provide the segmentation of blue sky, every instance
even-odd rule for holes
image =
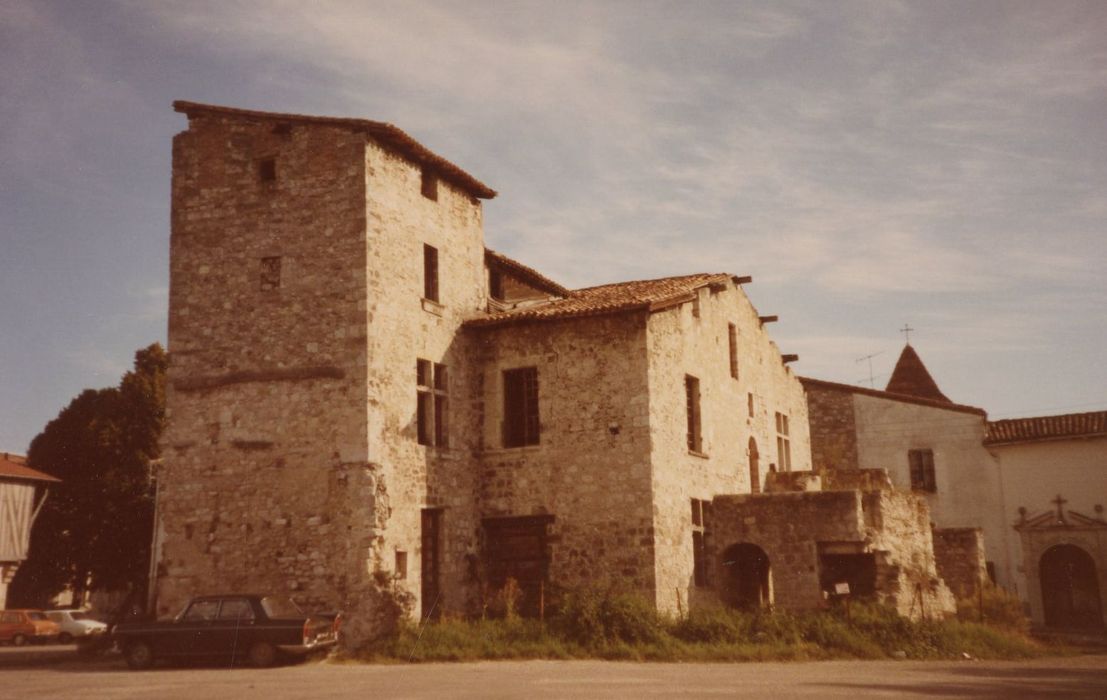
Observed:
[[[0,4],[0,426],[0,450],[18,451],[83,388],[115,385],[137,348],[165,338],[171,136],[186,126],[169,105],[175,98],[257,109],[390,120],[501,193],[485,205],[486,241],[570,287],[709,270],[754,276],[746,290],[762,313],[781,316],[770,329],[784,353],[799,353],[798,373],[836,381],[868,384],[867,354],[881,388],[903,344],[902,324],[916,328],[911,341],[951,400],[985,407],[994,418],[1107,409],[1107,280],[1107,2],[331,2],[64,2],[5,0]]]

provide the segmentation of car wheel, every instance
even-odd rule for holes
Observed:
[[[129,643],[124,650],[124,654],[127,665],[132,669],[137,670],[142,670],[150,668],[153,664],[154,660],[154,654],[149,644],[140,640]]]
[[[259,641],[251,645],[247,654],[247,658],[251,666],[258,668],[263,668],[271,666],[275,663],[277,655],[277,650],[273,645],[266,642]]]
[[[16,633],[13,637],[11,641],[14,646],[23,646],[28,641],[25,635],[21,633]]]
[[[62,632],[58,637],[58,643],[63,644],[69,644],[73,642],[73,637],[70,633]]]

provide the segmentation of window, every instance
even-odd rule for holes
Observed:
[[[260,287],[262,291],[268,291],[276,289],[281,286],[281,275],[282,259],[278,256],[261,258],[260,277]]]
[[[424,244],[424,298],[435,302],[439,302],[438,269],[438,253],[437,249],[429,245]]]
[[[781,471],[790,471],[791,465],[789,428],[789,420],[787,415],[777,412],[776,417],[778,468]]]
[[[701,314],[700,301],[698,290],[697,290],[693,299],[692,300],[692,305],[691,310],[694,318],[700,318]]]
[[[257,163],[257,170],[259,180],[264,183],[276,182],[276,165],[275,158],[270,157],[261,159]]]
[[[747,394],[748,414],[751,418],[755,416],[754,396],[751,392]]]
[[[417,359],[417,439],[419,444],[443,447],[448,446],[448,372],[446,366],[421,359]]]
[[[505,447],[516,447],[539,444],[538,383],[536,366],[503,371],[504,394],[503,443]]]
[[[504,292],[503,275],[501,271],[496,269],[489,269],[489,292],[492,299],[499,301],[504,301]]]
[[[219,619],[224,620],[253,620],[255,617],[253,609],[249,601],[245,599],[228,599],[223,601],[219,615]]]
[[[438,181],[434,173],[424,167],[421,171],[421,194],[426,198],[433,201],[437,201],[438,195]]]
[[[737,336],[737,326],[732,323],[728,325],[729,351],[730,373],[733,379],[739,379],[738,355]]]
[[[687,439],[688,449],[693,452],[702,452],[701,417],[700,408],[700,387],[698,378],[686,374],[685,380],[687,415]]]
[[[395,552],[395,562],[394,577],[397,579],[407,579],[408,561],[408,555],[407,551],[397,550]]]
[[[182,619],[189,621],[204,621],[216,619],[219,606],[219,600],[195,601],[188,609]]]
[[[698,499],[691,499],[692,513],[693,565],[693,576],[695,587],[710,587],[710,569],[708,565],[708,549],[712,516],[712,502]]]
[[[911,489],[915,491],[936,492],[936,484],[933,455],[932,449],[915,449],[908,452],[910,471]]]

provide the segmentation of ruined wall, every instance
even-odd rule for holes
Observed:
[[[167,411],[159,494],[162,538],[158,570],[159,610],[171,611],[190,595],[248,588],[288,593],[311,605],[337,607],[358,588],[378,506],[377,477],[366,463],[365,360],[365,276],[364,137],[344,130],[317,126],[274,132],[275,122],[193,115],[188,129],[174,138]],[[264,179],[262,161],[272,158],[274,179]]]
[[[856,428],[854,416],[853,394],[812,383],[805,382],[810,425],[812,460],[814,470],[821,471],[831,469],[847,470],[859,468]]]
[[[749,440],[753,437],[759,453],[759,480],[763,482],[771,464],[778,463],[775,412],[789,415],[792,470],[810,470],[810,445],[806,405],[802,386],[782,361],[779,351],[758,320],[758,313],[740,288],[729,281],[723,289],[698,289],[698,303],[687,302],[649,316],[648,358],[649,364],[650,429],[656,558],[656,601],[660,610],[675,613],[680,608],[716,600],[716,590],[694,585],[691,499],[710,501],[718,494],[748,493],[751,489]],[[702,450],[698,453],[688,450],[685,375],[696,376],[700,383]],[[731,376],[728,323],[737,326],[738,378]],[[753,416],[749,411],[749,394],[753,395]]]
[[[956,609],[953,595],[938,574],[931,525],[931,516],[926,499],[916,494],[894,491],[872,491],[863,493],[862,505],[866,524],[865,538],[871,549],[880,553],[877,559],[877,583],[882,599],[893,603],[902,615],[913,617],[940,617],[954,613]]]
[[[813,609],[825,604],[820,581],[821,553],[871,555],[875,564],[873,581],[877,598],[894,605],[901,614],[918,617],[944,615],[954,611],[953,596],[937,576],[926,501],[913,495],[888,491],[818,491],[718,497],[714,500],[713,548],[712,559],[721,589],[728,587],[727,550],[733,545],[746,543],[758,546],[769,558],[772,604],[783,609]]]
[[[368,222],[367,289],[362,318],[370,330],[367,345],[366,385],[363,395],[368,405],[368,462],[376,466],[387,489],[389,509],[377,543],[375,568],[395,575],[397,552],[407,553],[407,576],[396,582],[416,598],[416,614],[429,612],[436,601],[421,601],[421,513],[424,508],[442,508],[439,610],[463,610],[467,593],[465,555],[476,553],[475,471],[472,453],[476,445],[471,388],[477,377],[466,339],[458,333],[462,319],[483,309],[486,292],[481,208],[479,201],[445,181],[438,180],[436,200],[422,195],[422,169],[409,161],[371,142],[365,152],[367,191],[365,214]],[[416,360],[421,359],[447,366],[448,445],[420,445],[417,438]],[[438,302],[424,299],[424,244],[438,250]]]
[[[973,596],[987,580],[986,561],[982,530],[975,528],[946,528],[933,531],[934,550],[938,574],[957,597],[961,598]]]
[[[483,451],[479,459],[481,517],[553,515],[550,576],[553,586],[569,587],[598,582],[617,583],[646,592],[653,592],[653,508],[650,489],[650,422],[644,318],[638,313],[467,330],[478,346],[483,379],[478,383]],[[504,413],[503,370],[537,366],[540,432],[539,445],[504,448],[502,428]]]
[[[928,500],[932,521],[940,528],[981,528],[984,532],[986,551],[996,565],[998,583],[1009,587],[1013,579],[1010,563],[1007,557],[1010,523],[1005,522],[1002,511],[1002,488],[997,462],[982,445],[986,418],[979,413],[967,412],[953,408],[940,408],[862,394],[854,394],[860,467],[886,469],[896,487],[905,491],[911,491],[908,451],[912,449],[929,449],[933,451],[936,487],[936,493],[919,492]]]

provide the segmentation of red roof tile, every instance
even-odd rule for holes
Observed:
[[[25,466],[26,458],[21,456],[5,453],[0,453],[0,479],[20,479],[57,482],[61,480],[47,474]]]
[[[619,313],[636,310],[655,310],[693,299],[696,288],[714,284],[725,284],[732,276],[722,273],[702,273],[684,276],[609,284],[571,291],[568,297],[469,319],[464,325],[479,327],[501,325],[512,323],[541,321]]]
[[[380,143],[406,156],[415,163],[429,165],[443,178],[454,183],[475,197],[489,199],[496,197],[496,192],[454,164],[429,150],[401,129],[389,123],[355,118],[327,117],[259,111],[183,101],[173,101],[174,110],[190,116],[194,114],[215,114],[245,119],[319,124],[346,128],[367,133]]]
[[[986,416],[986,412],[984,409],[967,405],[953,403],[948,400],[936,400],[917,396],[878,390],[852,385],[805,377],[799,377],[800,381],[804,384],[805,388],[821,388],[848,393],[855,393],[884,399],[966,413],[971,413]]]
[[[1107,411],[1093,412],[1001,420],[989,422],[984,443],[990,445],[1099,436],[1107,436]]]
[[[531,268],[511,258],[490,249],[485,248],[485,258],[489,263],[500,266],[524,282],[538,289],[560,296],[569,296],[572,292],[564,287]]]
[[[914,349],[909,344],[904,347],[885,390],[892,393],[907,395],[938,401],[951,402],[948,398],[941,392],[920,358]]]

